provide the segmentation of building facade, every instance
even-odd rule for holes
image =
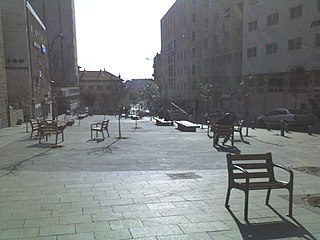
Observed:
[[[77,54],[76,33],[74,0],[28,0],[46,26],[48,39],[50,67],[50,78],[54,83],[53,85],[56,97],[57,107],[57,114],[61,114],[65,113],[65,110],[69,110],[73,111],[80,107],[80,98],[78,65]]]
[[[221,102],[215,104],[221,104],[228,109],[232,109],[232,95],[241,81],[242,72],[242,26],[243,4],[241,0],[234,1],[228,0],[224,1],[208,0],[201,1],[189,0],[177,0],[166,14],[161,21],[161,56],[157,56],[158,61],[155,66],[161,69],[155,69],[155,78],[156,82],[160,83],[162,98],[175,102],[196,118],[209,109],[210,105],[204,104],[201,94],[201,85],[212,85],[219,90]]]
[[[311,110],[311,101],[320,102],[320,2],[316,0],[299,0],[285,1],[269,0],[267,1],[245,1],[244,8],[243,54],[243,72],[244,76],[252,75],[252,84],[261,85],[261,89],[257,92],[251,93],[251,115],[256,116],[273,108],[278,107],[296,108],[300,109]]]
[[[0,128],[3,128],[8,126],[8,102],[7,89],[6,76],[4,56],[4,52],[2,28],[1,13],[1,9],[0,11]]]
[[[80,72],[80,80],[81,102],[81,109],[89,108],[89,113],[94,114],[99,114],[103,115],[110,114],[117,114],[119,111],[119,105],[123,92],[122,79],[106,71],[84,71],[86,70]]]
[[[51,91],[50,84],[48,60],[48,47],[46,33],[46,28],[34,10],[28,2],[24,0],[13,0],[11,1],[1,0],[1,14],[3,33],[4,55],[6,73],[8,104],[15,109],[22,108],[24,112],[25,119],[37,117],[47,117],[51,114],[50,105]]]

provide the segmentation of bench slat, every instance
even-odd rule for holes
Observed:
[[[232,155],[232,158],[231,156],[230,160],[228,158],[228,161],[232,161],[247,160],[245,161],[249,160],[247,161],[254,160],[266,160],[267,158],[266,159],[266,154],[242,154],[244,155],[240,154],[242,155]]]
[[[270,178],[270,174],[267,172],[250,172],[252,173],[248,173],[248,177],[251,178]],[[245,179],[246,177],[247,176],[243,173],[233,173],[233,178],[236,179]]]
[[[244,169],[267,169],[268,165],[265,163],[237,163],[236,165]]]

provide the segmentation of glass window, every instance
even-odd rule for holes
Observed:
[[[251,32],[257,29],[257,20],[253,21],[248,23],[248,31]]]
[[[247,51],[247,56],[248,58],[255,57],[256,57],[257,53],[257,48],[255,47],[251,48],[248,48]]]
[[[273,25],[274,25],[278,24],[279,20],[279,13],[275,13],[273,14],[272,14],[268,16],[267,17],[267,24],[268,26]]]
[[[316,33],[315,36],[315,45],[316,47],[320,47],[320,33]]]
[[[296,7],[290,8],[290,19],[296,18],[302,16],[302,6],[298,6]]]
[[[288,50],[291,51],[297,50],[302,48],[302,37],[298,38],[290,39],[288,41]]]
[[[278,53],[277,52],[277,43],[269,43],[271,44],[267,44],[266,47],[266,55],[270,55]]]

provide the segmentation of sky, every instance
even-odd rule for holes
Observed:
[[[161,47],[161,31],[160,22],[162,18],[170,8],[174,4],[175,0],[75,0],[75,8],[78,62],[79,66],[88,71],[94,71],[105,70],[117,76],[120,74],[122,79],[127,80],[143,78],[152,78],[153,70],[153,59],[157,53],[160,53]]]

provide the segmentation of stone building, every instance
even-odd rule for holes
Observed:
[[[49,50],[50,70],[50,79],[55,82],[53,86],[56,97],[57,107],[57,114],[63,114],[67,110],[73,111],[80,107],[80,97],[77,54],[76,33],[74,0],[28,0],[39,16],[47,28],[47,33]]]
[[[174,4],[161,20],[161,55],[156,58],[161,60],[161,64],[157,63],[155,66],[161,68],[156,70],[155,81],[160,82],[162,98],[175,102],[188,112],[197,118],[210,107],[204,103],[201,97],[200,88],[201,84],[210,84],[215,86],[220,91],[221,99],[219,103],[228,109],[232,109],[232,95],[241,82],[242,70],[241,55],[242,57],[242,24],[243,4],[241,0],[231,1],[232,0],[218,1],[213,1],[177,0]]]
[[[8,126],[8,98],[7,93],[6,74],[5,70],[4,53],[3,41],[2,36],[3,36],[2,31],[1,10],[0,12],[0,128],[3,128]]]
[[[311,110],[310,101],[320,102],[320,2],[316,0],[301,0],[287,1],[270,0],[266,1],[245,1],[244,8],[243,54],[243,72],[244,76],[251,76],[251,86],[261,85],[260,89],[251,93],[251,113],[252,117],[256,116],[273,108],[278,107],[296,108],[301,109]]]
[[[121,99],[123,91],[122,79],[104,70],[96,71],[84,71],[86,70],[80,72],[79,76],[80,76],[81,107],[83,109],[88,107],[91,114],[114,114],[118,113],[119,103]]]
[[[28,2],[24,0],[13,0],[9,1],[1,1],[1,13],[4,50],[4,56],[6,73],[8,104],[15,109],[22,108],[26,119],[33,117],[48,117],[50,113],[50,101],[51,93],[48,60],[48,46],[46,34],[46,28],[36,13]]]

